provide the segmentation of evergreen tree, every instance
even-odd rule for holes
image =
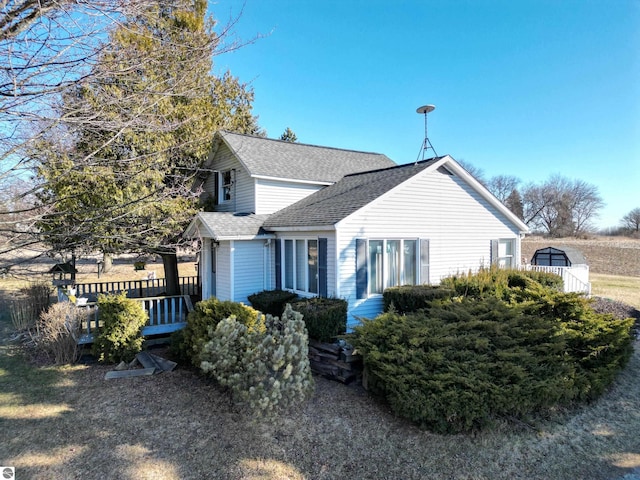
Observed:
[[[156,1],[140,13],[123,21],[110,33],[109,40],[88,82],[79,84],[65,96],[58,112],[75,139],[71,144],[57,144],[55,134],[38,144],[36,154],[41,162],[38,173],[45,186],[39,198],[49,209],[38,223],[46,241],[56,249],[99,248],[107,254],[129,251],[160,254],[164,260],[168,294],[178,294],[176,248],[180,246],[182,231],[197,210],[198,192],[192,192],[191,187],[208,153],[213,133],[219,129],[248,133],[258,133],[256,118],[251,114],[253,92],[228,72],[220,76],[212,75],[213,57],[222,47],[214,29],[214,22],[206,16],[207,2],[203,0],[183,0],[172,2]]]
[[[295,143],[297,141],[297,137],[295,133],[288,127],[286,129],[280,137],[280,140],[284,140],[283,141]]]

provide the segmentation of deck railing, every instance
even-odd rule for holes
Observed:
[[[189,295],[182,295],[180,296],[171,296],[147,298],[136,298],[135,300],[142,303],[149,316],[147,323],[142,330],[143,336],[171,333],[182,328],[186,325],[186,318],[189,311],[194,310]],[[81,324],[81,334],[78,340],[78,344],[85,344],[92,343],[100,328],[101,322],[99,309],[96,303],[87,303],[86,306],[81,307],[85,314],[82,319]]]
[[[166,278],[159,278],[157,279],[130,280],[84,283],[78,283],[75,285],[77,297],[85,297],[92,301],[96,301],[99,294],[126,292],[129,298],[142,298],[158,296],[166,290]],[[196,296],[200,294],[200,286],[197,276],[179,277],[180,288],[182,295],[192,295]]]
[[[563,289],[564,292],[575,292],[582,293],[588,296],[591,296],[591,284],[589,281],[589,267],[585,265],[568,267],[564,266],[552,266],[526,265],[523,268],[530,270],[554,273],[562,277],[564,286]]]

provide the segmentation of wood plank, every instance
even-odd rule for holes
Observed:
[[[142,376],[146,376],[153,375],[155,371],[155,368],[146,368],[142,369],[138,369],[118,371],[110,371],[105,374],[105,379],[126,378]]]
[[[173,370],[174,370],[177,365],[177,363],[151,353],[149,353],[149,356],[159,365],[162,370],[162,371],[169,372]]]
[[[159,365],[155,359],[151,357],[151,356],[148,352],[142,351],[136,355],[136,358],[145,369],[152,369],[157,372],[163,371],[162,367]]]

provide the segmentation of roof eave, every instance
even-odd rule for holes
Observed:
[[[264,228],[270,231],[277,232],[288,232],[292,231],[296,232],[315,231],[333,231],[337,228],[335,224],[333,225],[322,225],[294,226],[265,226]]]

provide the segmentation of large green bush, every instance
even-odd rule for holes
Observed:
[[[449,298],[454,294],[453,290],[445,288],[441,286],[421,285],[406,285],[404,286],[393,287],[385,289],[383,293],[384,307],[384,311],[388,311],[392,309],[399,314],[413,312],[428,307],[435,300]]]
[[[292,310],[288,304],[281,318],[268,315],[266,319],[265,331],[250,329],[232,317],[219,322],[215,329],[211,328],[210,333],[211,340],[205,345],[201,354],[203,371],[210,374],[222,385],[229,388],[234,401],[239,407],[247,409],[255,416],[268,416],[282,410],[299,404],[309,398],[313,391],[313,382],[308,357],[308,337],[301,314]]]
[[[495,299],[478,300],[468,299],[458,302],[451,302],[406,315],[388,312],[357,327],[353,343],[362,354],[371,392],[385,397],[395,413],[433,431],[444,433],[468,431],[486,426],[497,416],[523,417],[542,408],[570,401],[573,388],[572,366],[564,360],[564,340],[559,326],[549,319],[526,315]]]
[[[547,287],[528,276],[510,272],[481,271],[476,275],[459,276],[443,282],[454,294],[448,299],[436,299],[421,310],[403,315],[392,310],[356,328],[352,341],[362,354],[371,390],[385,398],[397,414],[438,432],[461,432],[483,427],[497,417],[523,418],[542,409],[595,398],[608,387],[632,354],[631,319],[621,320],[607,314],[598,314],[591,308],[590,301],[580,295],[559,293],[553,280]],[[421,297],[417,296],[405,304],[418,304]]]
[[[540,286],[547,287],[561,291],[563,283],[561,276],[552,273],[509,269],[504,269],[493,266],[489,268],[483,268],[476,272],[471,272],[453,275],[442,280],[440,284],[441,288],[453,290],[457,296],[479,298],[490,296],[505,300],[510,301],[515,289],[525,289]]]
[[[348,303],[342,299],[314,297],[300,300],[291,304],[292,308],[303,315],[304,322],[308,332],[309,338],[323,342],[328,342],[334,340],[336,336],[346,333]]]
[[[98,295],[98,302],[99,316],[101,323],[101,327],[92,347],[92,351],[99,361],[109,363],[117,363],[121,361],[130,361],[141,351],[143,342],[142,329],[148,320],[148,316],[141,302],[126,298],[126,293],[111,295]]]
[[[290,303],[297,298],[297,294],[284,290],[267,290],[250,295],[248,299],[254,308],[265,314],[269,314],[273,316],[280,316],[284,310],[287,303]]]
[[[238,322],[244,325],[250,330],[264,331],[264,320],[257,310],[237,302],[223,301],[213,297],[206,300],[196,303],[193,311],[189,313],[185,328],[175,333],[172,337],[171,350],[177,360],[199,367],[201,362],[200,354],[205,343],[209,342],[209,328],[215,329],[219,322],[234,315]]]

